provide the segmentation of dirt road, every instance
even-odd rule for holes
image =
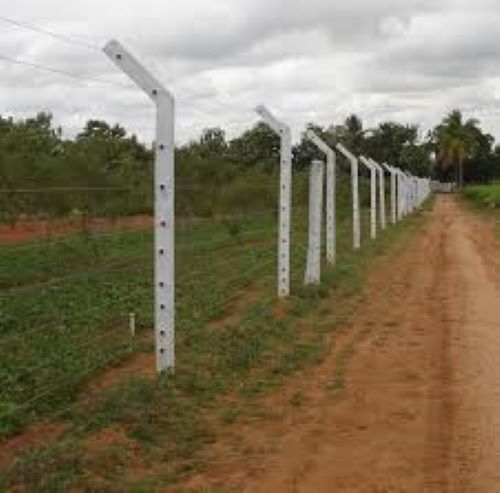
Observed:
[[[253,457],[227,456],[223,466],[215,465],[199,484],[223,484],[232,491],[259,492],[480,492],[489,493],[500,492],[500,309],[499,244],[488,224],[481,218],[467,211],[452,197],[438,197],[433,213],[422,230],[401,253],[384,258],[369,280],[369,285],[349,327],[335,338],[329,355],[320,366],[292,379],[284,390],[268,399],[266,404],[280,419],[239,426],[237,442],[252,445]],[[331,389],[334,375],[338,371],[340,356],[347,360],[345,388],[339,392]],[[291,409],[289,397],[298,391],[304,404]]]

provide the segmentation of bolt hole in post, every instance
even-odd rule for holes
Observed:
[[[174,120],[175,108],[174,99],[167,89],[148,71],[119,42],[112,40],[104,48],[104,53],[140,88],[150,97],[156,108],[156,140],[155,167],[155,208],[155,251],[159,252],[155,257],[155,333],[156,367],[158,373],[173,372],[175,367],[174,263],[175,259],[174,240],[175,217],[174,212]]]

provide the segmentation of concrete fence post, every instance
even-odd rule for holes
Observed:
[[[279,213],[278,252],[278,297],[282,298],[287,297],[290,293],[290,237],[292,178],[292,151],[291,132],[289,127],[275,118],[271,112],[264,106],[260,106],[255,109],[270,128],[280,136],[281,142],[280,182]]]
[[[305,136],[325,154],[327,159],[326,168],[326,241],[327,261],[333,265],[336,261],[336,157],[335,152],[331,149],[329,145],[316,135],[312,130],[308,130]]]
[[[156,108],[156,132],[154,178],[155,200],[155,218],[154,222],[155,236],[155,337],[156,367],[158,372],[175,371],[175,274],[174,270],[175,262],[175,219],[174,206],[175,202],[174,137],[174,99],[170,92],[148,71],[118,42],[114,40],[105,45],[103,52],[150,97]]]
[[[321,273],[321,244],[322,222],[324,167],[324,163],[316,160],[311,163],[310,173],[309,196],[309,238],[307,256],[307,265],[304,283],[307,285],[320,283]]]
[[[356,250],[361,248],[361,233],[360,216],[359,193],[359,168],[358,159],[348,150],[341,144],[337,144],[336,147],[339,152],[350,162],[351,172],[352,207],[353,227],[353,248]]]

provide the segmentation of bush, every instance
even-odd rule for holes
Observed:
[[[463,191],[463,195],[468,199],[472,201],[477,205],[481,207],[496,208],[500,208],[500,183],[497,183],[489,185],[479,185],[466,187]]]

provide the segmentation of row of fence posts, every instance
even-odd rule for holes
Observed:
[[[103,49],[104,53],[150,97],[156,108],[155,189],[155,337],[156,367],[158,372],[173,372],[175,365],[175,278],[174,274],[175,246],[174,239],[175,223],[174,200],[175,189],[174,176],[174,99],[170,92],[127,51],[119,42],[112,40]],[[421,205],[430,193],[430,180],[412,176],[398,168],[376,162],[364,156],[357,157],[339,143],[333,148],[310,130],[306,136],[326,155],[326,174],[324,161],[314,160],[310,169],[309,239],[305,284],[318,284],[321,279],[322,226],[324,185],[326,175],[326,253],[329,264],[336,264],[336,153],[340,153],[350,162],[353,227],[353,246],[355,250],[361,248],[361,234],[359,192],[359,161],[370,170],[371,190],[371,238],[377,238],[377,181],[379,188],[380,223],[382,230],[386,228],[385,195],[385,171],[391,175],[391,219],[394,224]],[[278,120],[263,106],[259,106],[256,111],[281,139],[277,283],[278,297],[283,298],[290,294],[290,245],[292,178],[292,144],[290,127]]]
[[[334,149],[310,129],[305,135],[325,155],[327,161],[313,160],[310,169],[309,204],[309,234],[305,280],[305,284],[319,284],[321,280],[322,227],[324,184],[326,174],[326,249],[328,264],[335,265],[336,258],[336,152],[340,153],[350,162],[351,174],[351,188],[353,224],[353,248],[357,251],[361,246],[361,225],[359,195],[359,164],[360,162],[370,171],[370,235],[372,240],[376,239],[379,225],[382,231],[386,229],[387,225],[385,194],[386,172],[391,176],[391,217],[393,225],[422,204],[431,192],[431,181],[426,178],[419,178],[385,163],[381,164],[370,158],[363,156],[357,157],[341,144],[335,144]],[[279,209],[280,213],[278,280],[278,296],[283,297],[288,296],[290,289],[290,274],[289,251],[290,247],[291,185],[292,178],[291,171],[292,155],[289,126],[278,120],[265,106],[260,106],[255,110],[273,130],[281,136],[281,188]],[[379,214],[380,221],[376,220]]]

